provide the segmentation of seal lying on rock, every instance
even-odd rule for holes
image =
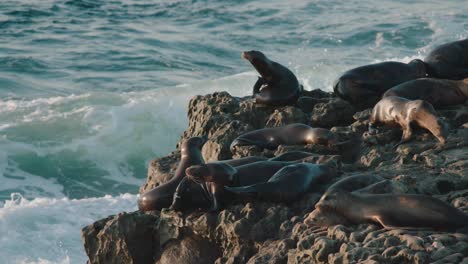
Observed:
[[[335,224],[343,218],[352,223],[357,224],[372,222],[379,224],[383,227],[388,229],[397,228],[432,228],[442,230],[452,230],[468,226],[468,215],[448,204],[431,196],[411,194],[355,194],[340,190],[335,190],[324,194],[315,206],[319,211],[314,214],[308,216],[312,218],[321,213],[328,215],[337,214],[329,221]],[[315,223],[312,219],[306,220],[306,223]],[[327,222],[325,218],[316,222]]]
[[[379,100],[385,91],[399,84],[412,80],[425,77],[427,75],[425,65],[423,61],[416,59],[407,64],[399,62],[385,62],[358,67],[347,71],[336,80],[334,86],[334,91],[336,95],[352,104],[361,110],[374,106]]]
[[[439,78],[460,80],[468,77],[468,39],[452,42],[439,46],[429,53],[424,60],[427,65],[429,75],[432,77]]]
[[[460,81],[426,78],[423,78],[415,80],[409,81],[396,86],[390,89],[384,93],[383,97],[394,96],[402,97],[411,100],[415,100],[419,99],[424,100],[432,104],[435,108],[453,105],[462,104],[468,99],[468,78]]]
[[[290,202],[299,198],[311,189],[314,185],[326,183],[336,177],[336,171],[332,168],[324,165],[305,163],[298,163],[284,167],[272,176],[267,182],[254,184],[253,185],[236,187],[225,187],[226,191],[244,200],[257,199],[278,202]]]
[[[337,143],[337,137],[334,133],[327,129],[321,128],[313,128],[307,125],[299,123],[295,123],[280,127],[259,129],[245,133],[235,139],[231,144],[230,148],[232,149],[236,146],[256,145],[262,148],[271,149],[275,149],[280,145],[300,145],[313,144],[332,145]]]
[[[186,181],[191,180],[200,184],[204,190],[204,196],[210,205],[202,207],[211,207],[211,211],[218,211],[220,198],[224,193],[224,185],[235,186],[240,186],[249,185],[261,182],[266,182],[277,172],[284,167],[292,164],[295,162],[265,161],[260,161],[236,167],[231,166],[228,163],[218,162],[196,165],[190,167],[186,169],[187,179],[181,182],[175,193],[171,208],[176,209],[184,207],[186,203],[190,203],[186,197],[191,195],[186,193],[191,191],[190,184]]]
[[[409,141],[412,135],[411,123],[415,123],[428,130],[443,144],[445,143],[448,132],[446,124],[438,117],[432,105],[425,101],[421,100],[417,100],[411,101],[404,98],[393,96],[385,97],[378,102],[373,109],[370,117],[369,128],[371,135],[375,132],[374,128],[376,124],[383,124],[391,126],[400,126],[403,130],[403,134],[400,142],[395,147],[405,142]]]
[[[210,195],[213,203],[211,210],[218,210],[220,197],[225,191],[234,196],[241,199],[253,199],[257,198],[270,201],[287,202],[297,199],[311,188],[315,184],[327,182],[336,176],[336,171],[328,166],[306,163],[291,164],[280,169],[268,179],[263,176],[256,175],[262,170],[251,170],[242,174],[235,168],[227,164],[217,163],[209,163],[207,164],[194,166],[187,168],[186,172],[188,176],[195,181],[201,183],[208,183]]]
[[[259,51],[253,51],[246,51],[242,52],[241,56],[252,64],[261,76],[258,79],[253,88],[253,94],[256,103],[274,106],[293,104],[297,101],[302,90],[302,87],[299,83],[295,75],[286,67],[276,62],[269,60],[264,54]]]
[[[144,193],[138,198],[138,206],[141,211],[161,210],[163,208],[168,208],[171,204],[173,199],[173,195],[178,185],[185,176],[185,169],[193,165],[203,164],[204,160],[201,153],[201,149],[206,140],[200,137],[193,137],[183,142],[181,149],[181,159],[174,176],[171,180]]]
[[[384,180],[382,177],[374,175],[353,175],[355,176],[350,176],[339,180],[328,187],[327,191],[335,190],[354,191],[361,189]]]

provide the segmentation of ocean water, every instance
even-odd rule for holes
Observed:
[[[215,1],[81,0],[1,0],[0,5],[0,258],[2,263],[84,263],[87,259],[82,246],[80,229],[98,219],[117,212],[136,210],[137,189],[145,180],[148,161],[172,151],[187,125],[186,111],[188,100],[194,95],[224,90],[238,96],[248,95],[257,76],[250,64],[240,58],[240,51],[254,49],[262,51],[272,59],[290,67],[308,90],[318,88],[329,90],[334,79],[342,72],[353,67],[386,60],[406,61],[422,57],[439,44],[468,37],[468,6],[465,0],[449,1],[380,1],[362,0],[341,1],[327,0],[305,1]]]

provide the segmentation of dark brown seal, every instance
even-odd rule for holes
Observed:
[[[358,67],[350,70],[341,75],[335,82],[334,87],[334,93],[341,98],[348,101],[360,110],[374,106],[378,102],[385,91],[399,84],[412,80],[425,77],[427,75],[425,65],[423,61],[417,59],[408,63],[394,62],[385,62]]]
[[[236,167],[252,163],[260,161],[262,161],[269,160],[265,157],[257,156],[249,156],[245,157],[236,159],[223,160],[219,161],[214,161],[216,162],[225,163],[231,165],[231,166]]]
[[[236,146],[254,145],[268,149],[275,149],[280,145],[302,145],[313,144],[332,145],[337,143],[337,137],[334,133],[327,129],[321,128],[313,128],[307,125],[299,123],[296,123],[280,127],[259,129],[245,133],[235,139],[231,144],[231,150]]]
[[[324,194],[315,207],[321,211],[338,215],[337,219],[344,218],[348,221],[355,224],[370,222],[378,223],[385,228],[432,228],[440,230],[452,230],[468,226],[468,215],[448,204],[440,200],[430,196],[413,194],[357,194],[339,190],[335,190]]]
[[[378,102],[373,109],[370,117],[369,128],[371,134],[375,133],[374,128],[376,124],[384,124],[390,126],[400,126],[403,130],[403,134],[400,142],[395,147],[405,142],[409,141],[412,135],[411,123],[415,123],[419,126],[428,130],[443,144],[445,143],[448,133],[446,124],[438,117],[432,105],[426,101],[420,100],[414,100],[412,101],[401,97],[389,96],[390,97],[385,97]]]
[[[210,211],[215,211],[219,209],[221,199],[224,194],[224,186],[240,186],[249,185],[261,182],[266,182],[278,171],[284,167],[294,163],[295,162],[265,161],[256,162],[234,167],[227,163],[217,162],[195,165],[186,169],[187,178],[203,186],[205,198],[210,202]],[[190,195],[189,191],[192,191],[188,183],[184,180],[174,195],[174,199],[171,208],[175,209],[184,207],[183,203],[192,198],[185,198]]]
[[[468,38],[463,40],[457,41],[444,44],[436,48],[428,54],[424,60],[427,65],[429,75],[432,77],[438,78],[460,80],[468,77]]]
[[[167,182],[153,189],[142,194],[138,200],[138,206],[141,211],[161,210],[163,208],[168,208],[172,202],[174,193],[181,180],[186,176],[185,169],[193,165],[203,164],[204,160],[200,150],[205,142],[205,139],[198,137],[193,137],[183,142],[181,149],[181,159],[173,178]]]
[[[366,187],[384,180],[382,177],[376,175],[372,175],[366,174],[368,175],[355,175],[343,178],[329,186],[327,190],[328,191],[335,190],[354,191],[359,190]]]
[[[316,185],[326,183],[333,179],[336,175],[336,171],[332,168],[325,165],[321,165],[308,163],[298,163],[284,167],[276,173],[267,181],[262,183],[258,183],[246,186],[234,187],[225,186],[225,190],[235,196],[243,200],[247,200],[258,199],[276,202],[291,202],[296,200],[309,191]]]
[[[242,52],[241,57],[249,61],[261,76],[258,79],[253,88],[253,94],[256,103],[273,106],[277,106],[293,104],[297,101],[302,90],[302,87],[299,83],[295,75],[286,67],[276,62],[269,60],[264,54],[259,51],[253,51],[246,51]]]
[[[468,99],[468,78],[463,80],[458,81],[441,79],[425,78],[421,78],[415,80],[409,81],[396,86],[390,89],[384,93],[383,97],[394,96],[402,97],[411,100],[415,100],[419,99],[424,100],[432,104],[435,108],[453,105],[462,104]]]

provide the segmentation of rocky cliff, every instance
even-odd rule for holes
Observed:
[[[145,213],[137,212],[123,213],[100,220],[82,229],[85,250],[91,263],[346,263],[455,263],[459,262],[468,263],[468,235],[466,231],[448,233],[426,230],[385,230],[371,224],[352,226],[339,225],[326,228],[307,227],[303,221],[312,210],[322,193],[316,192],[307,195],[297,202],[290,204],[259,202],[233,204],[218,213],[206,213],[196,210],[184,213],[167,210]],[[235,98],[224,92],[193,97],[189,104],[189,124],[182,136],[182,140],[190,137],[208,135],[208,141],[201,150],[206,161],[220,160],[255,155],[270,157],[292,150],[301,150],[324,155],[337,155],[337,151],[319,146],[281,146],[275,151],[260,149],[256,147],[236,147],[233,154],[229,148],[231,141],[244,132],[265,127],[276,127],[299,122],[318,127],[330,128],[343,140],[362,136],[361,153],[352,153],[355,163],[341,163],[342,159],[336,159],[337,167],[341,170],[339,179],[355,175],[378,175],[387,180],[391,192],[429,194],[443,200],[468,213],[468,103],[437,111],[451,126],[447,144],[440,147],[431,134],[423,130],[416,130],[413,140],[393,150],[392,146],[399,141],[401,134],[400,130],[381,129],[378,135],[367,135],[366,130],[370,109],[358,112],[348,103],[320,90],[305,91],[296,105],[277,108],[258,106],[249,98]],[[164,157],[153,160],[149,165],[147,182],[139,189],[141,193],[169,180],[175,171],[179,158],[177,150]]]

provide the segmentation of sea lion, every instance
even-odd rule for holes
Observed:
[[[271,161],[294,161],[301,160],[308,157],[314,156],[318,156],[318,155],[313,153],[301,151],[288,151],[290,152],[283,153],[279,155],[269,159]]]
[[[400,142],[395,147],[405,142],[409,141],[412,135],[411,123],[415,123],[428,130],[443,144],[445,144],[448,133],[447,125],[438,117],[432,105],[426,101],[420,100],[414,100],[412,101],[404,98],[393,96],[389,96],[383,98],[376,104],[371,113],[369,125],[369,134],[375,134],[375,124],[383,124],[391,126],[400,126],[403,130],[403,134]]]
[[[279,106],[293,104],[297,101],[302,90],[302,87],[299,83],[295,75],[286,67],[276,62],[269,60],[262,52],[253,50],[251,51],[246,51],[242,52],[241,57],[249,61],[261,76],[258,79],[253,88],[253,94],[256,103],[273,106]]]
[[[188,168],[186,170],[187,179],[191,180],[203,186],[205,196],[211,205],[210,211],[217,211],[219,208],[221,199],[224,194],[224,186],[240,186],[249,185],[261,182],[266,182],[278,171],[284,167],[296,163],[294,162],[266,161],[260,161],[236,167],[231,166],[227,163],[217,162],[195,165]],[[174,193],[174,199],[171,208],[180,208],[184,197],[191,196],[185,192],[192,190],[188,187],[187,183]]]
[[[333,85],[335,94],[344,100],[348,101],[360,110],[372,107],[378,102],[385,91],[399,84],[412,80],[425,77],[427,75],[425,65],[423,61],[416,59],[408,63],[394,62],[385,62],[358,67],[347,71],[338,78]]]
[[[305,224],[308,226],[320,226],[325,227],[337,225],[341,224],[342,225],[350,225],[350,222],[343,216],[333,211],[332,211],[316,209],[309,213],[304,221],[304,225]]]
[[[463,227],[468,226],[468,215],[448,204],[440,200],[430,196],[413,194],[357,194],[339,190],[335,190],[330,192],[326,192],[314,207],[322,211],[332,212],[345,218],[350,222],[356,224],[371,222],[379,224],[383,227],[388,229],[397,228],[432,228],[442,230],[452,230]]]
[[[259,156],[248,156],[243,158],[224,160],[219,161],[215,161],[213,162],[225,163],[230,165],[234,167],[236,167],[260,161],[270,160],[268,158]]]
[[[167,182],[144,193],[138,198],[138,206],[141,211],[161,210],[163,208],[168,208],[172,202],[174,193],[181,180],[185,177],[185,169],[193,165],[203,164],[204,160],[201,153],[201,149],[206,140],[200,137],[192,137],[192,138],[185,140],[181,146],[181,158],[173,178]]]
[[[280,127],[259,129],[242,134],[233,141],[230,146],[231,150],[236,146],[256,145],[262,148],[271,149],[269,150],[275,149],[280,145],[298,145],[315,144],[332,145],[337,143],[337,137],[334,133],[327,129],[321,128],[313,128],[307,125],[299,123],[295,123]]]
[[[366,174],[368,175],[355,175],[343,178],[329,186],[327,190],[328,191],[335,190],[354,191],[364,188],[380,181],[385,180],[381,177],[376,175],[372,175]]]
[[[424,60],[427,66],[428,70],[429,76],[437,78],[459,80],[466,78],[468,78],[468,39],[467,39],[457,41],[444,44],[436,48],[428,54]]]
[[[412,80],[393,87],[384,93],[383,97],[394,96],[402,97],[411,100],[415,100],[420,99],[428,102],[436,108],[453,105],[462,104],[468,99],[468,78],[459,81],[428,78],[419,78],[421,79]]]
[[[276,202],[290,202],[296,200],[311,189],[314,185],[328,182],[336,176],[336,171],[332,168],[325,165],[321,165],[308,163],[298,163],[284,167],[276,173],[266,182],[253,184],[248,186],[232,187],[225,186],[225,191],[243,200],[247,200],[258,199]]]

